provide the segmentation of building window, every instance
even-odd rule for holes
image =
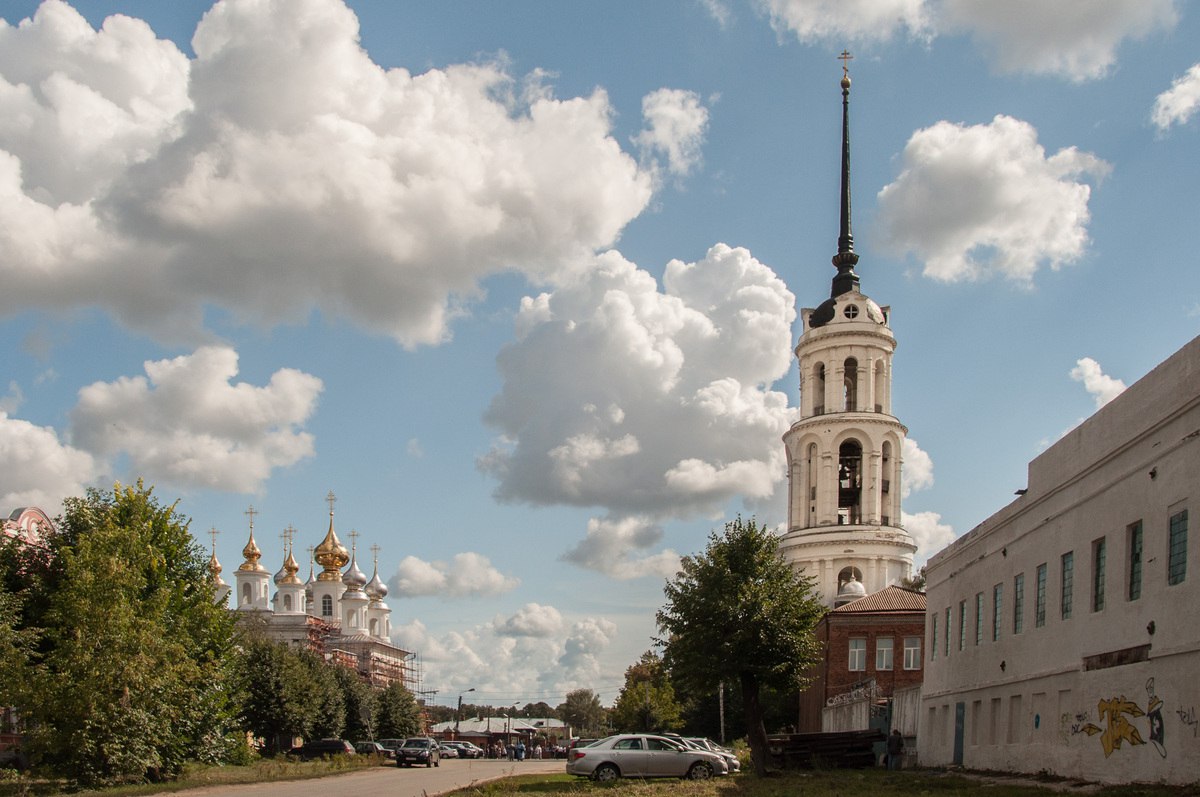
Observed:
[[[1062,619],[1066,620],[1071,618],[1072,611],[1073,589],[1073,552],[1068,552],[1062,555],[1061,563],[1062,573],[1061,603]]]
[[[931,660],[935,660],[937,651],[938,641],[938,618],[936,614],[931,614],[931,645],[929,649]]]
[[[1013,634],[1019,634],[1023,632],[1024,584],[1024,573],[1014,576],[1013,607]]]
[[[1187,527],[1187,509],[1170,517],[1169,529],[1168,585],[1174,585],[1184,582],[1186,574]]]
[[[850,672],[865,671],[866,667],[866,639],[862,638],[853,638],[849,640],[849,664],[848,668]]]
[[[1092,611],[1096,612],[1104,610],[1105,592],[1106,546],[1106,538],[1101,538],[1093,542],[1093,572],[1092,595]]]
[[[1128,586],[1128,598],[1131,602],[1140,598],[1142,575],[1142,553],[1143,539],[1142,524],[1140,520],[1128,527],[1127,531],[1128,539],[1129,561]]]
[[[322,595],[321,612],[323,617],[333,617],[333,601],[331,595]]]
[[[965,600],[959,602],[959,624],[958,649],[962,651],[965,645],[966,631]]]
[[[1047,565],[1044,563],[1038,566],[1036,573],[1036,583],[1035,626],[1040,627],[1045,626],[1046,606],[1046,593]]]
[[[947,607],[945,614],[945,631],[944,654],[948,656],[950,652],[950,645],[952,621],[952,611],[950,607]]]
[[[920,670],[921,648],[921,642],[920,637],[904,637],[904,670]]]
[[[975,646],[980,645],[982,641],[983,629],[983,593],[979,592],[975,598]]]
[[[893,646],[894,640],[889,637],[876,639],[876,658],[875,669],[882,671],[889,671],[893,669]]]
[[[998,641],[1000,637],[1002,610],[1002,584],[996,584],[993,589],[993,600],[992,637],[993,641]]]

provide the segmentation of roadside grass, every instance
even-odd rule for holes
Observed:
[[[1053,797],[1060,794],[1083,794],[1101,797],[1190,797],[1200,794],[1200,786],[1176,787],[1145,785],[1106,787],[1067,781],[1041,785],[1032,781],[999,774],[948,773],[936,770],[915,770],[896,773],[883,770],[791,770],[761,778],[749,773],[702,782],[671,780],[624,780],[609,784],[600,784],[566,775],[522,776],[487,783],[454,792],[447,797],[670,797],[836,797],[866,795],[873,797],[910,797],[915,794],[933,797],[975,797],[982,793],[990,797]]]

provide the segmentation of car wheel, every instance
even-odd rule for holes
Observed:
[[[596,781],[606,783],[615,781],[620,778],[620,773],[616,766],[611,764],[603,764],[596,769],[593,776]]]
[[[686,777],[691,780],[707,780],[713,778],[713,769],[710,764],[702,762],[697,762],[690,767]]]

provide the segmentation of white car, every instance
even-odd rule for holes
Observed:
[[[740,771],[740,761],[736,754],[731,750],[721,746],[712,740],[705,737],[684,737],[686,742],[701,749],[704,749],[722,756],[726,759],[730,772],[735,773]]]
[[[585,747],[576,747],[569,752],[566,770],[568,774],[591,778],[604,783],[623,777],[674,777],[701,780],[729,773],[726,761],[722,756],[706,751],[688,747],[680,741],[652,734],[618,734],[600,740]]]

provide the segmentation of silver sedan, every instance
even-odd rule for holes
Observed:
[[[570,751],[566,769],[568,774],[592,778],[601,782],[612,781],[622,777],[675,777],[701,780],[728,773],[726,762],[722,757],[707,751],[688,748],[678,741],[655,735],[643,734],[620,734],[605,738],[585,747],[578,747]]]

